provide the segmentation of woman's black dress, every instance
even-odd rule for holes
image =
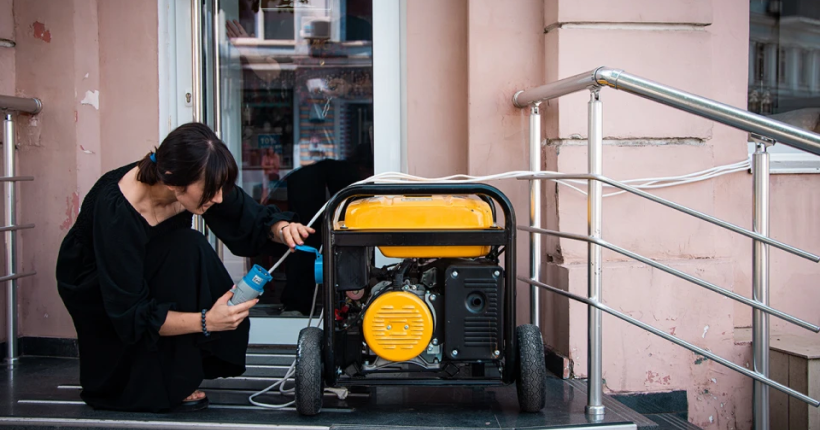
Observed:
[[[212,248],[201,234],[191,229],[192,213],[185,211],[153,227],[127,202],[118,185],[119,180],[136,165],[132,164],[104,174],[85,197],[77,220],[62,243],[58,257],[56,272],[59,293],[73,320],[78,337],[80,360],[80,378],[83,400],[92,407],[105,409],[160,412],[169,410],[198,388],[202,380],[240,375],[244,372],[250,322],[246,320],[234,331],[214,332],[207,338],[202,333],[160,337],[159,332],[169,310],[194,313],[208,308],[233,285],[233,281]],[[235,255],[244,256],[283,252],[285,248],[270,241],[267,232],[275,222],[292,219],[292,214],[278,211],[274,206],[261,206],[236,186],[223,197],[223,202],[212,206],[203,217],[209,227]]]

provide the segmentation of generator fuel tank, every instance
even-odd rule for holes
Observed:
[[[441,195],[429,196],[379,196],[355,200],[347,205],[343,219],[336,223],[334,229],[381,231],[436,230],[480,230],[494,228],[493,210],[487,202],[475,196]],[[384,246],[379,248],[386,257],[395,258],[473,258],[488,255],[490,246]]]

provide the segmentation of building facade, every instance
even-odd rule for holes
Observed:
[[[205,9],[205,34],[218,48],[202,58],[203,70],[216,60],[219,76],[199,74],[207,82],[200,119],[220,126],[223,138],[241,162],[243,188],[262,202],[291,206],[283,185],[290,172],[326,158],[353,159],[359,154],[374,172],[399,170],[424,177],[529,170],[528,111],[513,107],[513,93],[606,65],[753,112],[769,115],[816,132],[820,126],[820,10],[814,1],[714,0],[632,0],[617,3],[601,0],[390,0],[222,1],[218,14]],[[53,274],[60,241],[76,219],[84,195],[102,173],[143,157],[175,126],[197,116],[191,81],[190,1],[0,0],[0,38],[13,42],[13,47],[0,47],[0,94],[40,98],[46,107],[36,116],[18,115],[19,173],[36,176],[35,182],[20,184],[19,218],[38,227],[21,232],[20,266],[39,274],[19,281],[21,337],[74,338],[71,319],[59,299]],[[626,94],[604,90],[604,175],[618,180],[678,176],[744,162],[749,158],[748,134]],[[608,393],[687,391],[690,422],[708,429],[749,429],[752,424],[752,380],[611,317],[604,317],[604,380]],[[603,301],[613,308],[750,368],[751,309],[642,264],[605,250]],[[752,240],[623,193],[604,198],[604,239],[750,298],[752,290]],[[770,236],[800,248],[820,253],[820,182],[818,157],[774,147]],[[563,172],[587,172],[587,95],[578,93],[542,104],[542,169]],[[652,193],[748,229],[752,227],[752,181],[746,169]],[[565,376],[583,378],[587,368],[587,307],[541,292],[541,322],[545,343],[566,362]],[[815,287],[820,266],[779,251],[771,250],[771,306],[820,325],[820,291]],[[542,244],[544,282],[584,296],[587,288],[586,245],[547,237]],[[555,231],[586,232],[586,196],[570,188],[545,181],[541,224]],[[526,181],[495,182],[512,200],[522,221],[528,212],[529,193]],[[772,332],[818,342],[819,338],[772,317]],[[529,285],[518,284],[518,323],[529,321]],[[232,273],[242,273],[247,262],[225,256]],[[520,257],[517,271],[529,273],[529,261]],[[520,239],[518,255],[527,256],[529,243]]]

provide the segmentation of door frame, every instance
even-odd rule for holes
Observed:
[[[393,172],[407,172],[406,155],[406,0],[373,0],[373,39],[374,169],[375,173]],[[157,0],[158,6],[159,137],[160,143],[171,130],[180,125],[193,120],[193,108],[189,96],[192,92],[192,62],[191,1],[179,0]],[[305,328],[308,318],[252,318],[252,327],[249,340],[251,344],[286,345],[295,345],[301,328]],[[203,25],[211,25],[212,20],[203,19]]]

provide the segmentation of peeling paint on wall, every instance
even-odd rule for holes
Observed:
[[[79,195],[77,192],[73,192],[70,197],[66,197],[66,218],[60,226],[60,230],[68,230],[72,226],[78,215],[80,203],[79,199]]]
[[[650,384],[671,385],[671,376],[667,376],[661,377],[659,373],[654,372],[650,371],[647,371],[647,376],[645,382]]]
[[[29,119],[27,126],[25,128],[27,137],[20,143],[29,146],[39,147],[42,146],[40,137],[41,133],[41,129],[39,126],[39,117],[36,115],[32,115]]]
[[[99,91],[97,90],[92,91],[86,91],[85,97],[81,102],[82,105],[88,105],[92,106],[99,111]]]
[[[45,24],[35,21],[33,24],[33,34],[34,38],[42,40],[47,43],[50,43],[51,37],[50,31],[46,29]]]

